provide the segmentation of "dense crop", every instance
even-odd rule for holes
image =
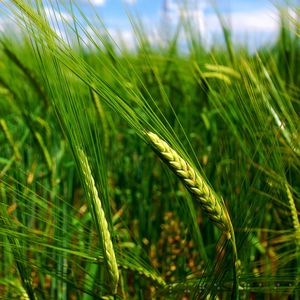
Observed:
[[[245,48],[232,46],[230,31],[222,21],[225,43],[209,49],[204,47],[187,20],[182,19],[177,31],[163,47],[152,46],[140,24],[132,20],[139,44],[133,53],[115,44],[103,27],[90,23],[87,17],[77,18],[81,10],[75,4],[69,10],[74,19],[62,21],[63,15],[50,20],[39,1],[31,5],[21,0],[5,1],[1,12],[12,15],[20,31],[17,37],[2,35],[0,43],[0,298],[9,299],[222,299],[298,299],[300,275],[300,234],[299,221],[300,169],[300,92],[300,36],[297,16],[280,9],[281,25],[276,43],[252,53]],[[188,53],[181,48],[182,36],[186,38]],[[70,32],[70,40],[63,37]]]

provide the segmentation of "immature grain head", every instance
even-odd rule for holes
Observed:
[[[292,222],[293,226],[296,231],[300,231],[300,226],[298,217],[298,213],[293,196],[293,195],[288,183],[286,181],[285,186],[286,190],[290,207],[291,212]]]
[[[87,158],[83,151],[79,150],[80,165],[83,173],[86,187],[89,194],[89,197],[92,202],[91,204],[95,217],[99,234],[102,241],[103,250],[105,261],[110,279],[110,286],[114,294],[116,295],[119,278],[119,273],[113,245],[108,227],[108,225],[102,205],[98,195],[98,193]]]
[[[120,263],[119,268],[126,270],[129,270],[138,273],[140,276],[145,277],[149,279],[159,286],[164,287],[166,286],[166,283],[163,278],[153,272],[150,271],[146,269],[148,268],[143,268],[139,266],[132,266],[121,264]]]
[[[200,203],[203,210],[205,211],[209,218],[219,229],[227,234],[228,238],[230,238],[232,233],[232,225],[228,214],[226,208],[218,197],[214,194],[209,186],[204,179],[189,163],[179,156],[179,154],[157,135],[151,132],[146,132],[146,135],[151,144],[154,149],[162,159],[182,181],[194,198]]]

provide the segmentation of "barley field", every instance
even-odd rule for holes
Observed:
[[[277,7],[280,26],[275,42],[253,51],[246,46],[234,44],[230,28],[215,8],[223,31],[221,42],[207,47],[195,32],[189,18],[182,18],[176,29],[165,43],[154,45],[149,38],[139,18],[129,15],[137,43],[134,50],[111,37],[100,17],[92,22],[75,2],[50,1],[53,12],[46,11],[44,1],[8,0],[0,5],[0,14],[13,19],[17,32],[3,31],[0,36],[0,299],[69,299],[73,300],[108,299],[300,299],[300,232],[299,219],[300,197],[300,34],[299,7]],[[66,18],[60,9],[62,5],[73,18]]]

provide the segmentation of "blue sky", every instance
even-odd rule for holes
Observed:
[[[171,1],[159,0],[122,0],[95,0],[90,2],[93,3],[107,13],[112,16],[120,13],[122,9],[127,6],[128,7],[139,11],[140,13],[148,15],[154,15],[160,10],[161,10],[165,3],[169,2]],[[272,5],[270,1],[266,0],[219,0],[215,2],[222,11],[226,11],[231,10],[231,11],[252,10],[256,10]],[[193,1],[193,2],[206,7],[207,11],[209,11],[209,1],[201,0]],[[172,2],[177,3],[177,0]]]
[[[88,1],[92,3],[96,9],[107,22],[111,23],[111,20],[115,20],[119,19],[120,22],[127,19],[126,10],[136,13],[142,18],[148,18],[156,20],[160,15],[165,6],[166,7],[178,5],[179,1],[175,0],[81,0],[81,6],[85,9],[89,9]],[[268,0],[216,0],[217,5],[222,13],[248,12],[252,12],[271,9],[274,5]],[[208,15],[214,13],[212,7],[207,0],[189,0],[190,6],[198,6],[198,9],[201,9],[205,15]]]
[[[247,42],[250,47],[255,48],[265,43],[272,42],[276,37],[277,29],[279,24],[276,11],[275,6],[270,0],[215,0],[219,9],[231,26],[236,41],[243,43]],[[104,20],[107,27],[113,31],[125,32],[129,38],[130,25],[126,14],[126,10],[138,15],[145,25],[146,29],[149,28],[149,34],[155,35],[154,30],[159,31],[159,25],[163,20],[175,25],[179,18],[181,5],[178,5],[179,1],[175,0],[94,0],[90,0],[95,6],[97,11]],[[186,17],[195,19],[203,36],[205,41],[209,44],[219,39],[221,32],[216,15],[209,0],[188,0],[188,6],[184,8]],[[156,32],[156,35],[160,34]]]
[[[164,31],[166,25],[171,28],[175,27],[181,15],[193,21],[196,30],[200,32],[202,38],[206,44],[210,45],[220,40],[222,35],[218,19],[212,7],[210,0],[100,0],[74,0],[83,12],[89,19],[93,20],[93,15],[95,11],[103,19],[106,26],[111,33],[114,39],[124,41],[129,48],[134,47],[135,40],[128,17],[127,13],[139,16],[151,40],[155,42],[161,42],[163,38],[162,32]],[[276,37],[279,24],[278,15],[274,2],[278,3],[285,0],[273,0],[273,2],[266,0],[214,0],[217,4],[218,8],[232,29],[234,41],[238,43],[247,43],[250,48],[254,49],[266,43],[272,42]],[[54,15],[49,7],[49,2],[55,3],[57,1],[51,0],[43,0],[47,10],[47,14],[50,19]],[[1,14],[1,7],[0,9],[0,30],[5,31],[7,20]],[[65,9],[60,8],[60,11],[64,13],[64,20],[72,20],[69,13],[67,3]],[[183,7],[181,3],[188,3]]]

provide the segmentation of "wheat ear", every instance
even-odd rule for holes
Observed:
[[[149,279],[158,285],[162,287],[166,287],[166,283],[163,278],[153,272],[149,271],[145,268],[137,266],[130,266],[122,264],[122,266],[120,263],[119,268],[120,268],[124,270],[127,270],[138,273],[141,276],[145,277]]]
[[[221,200],[212,190],[201,175],[186,161],[181,156],[156,134],[151,132],[145,132],[146,135],[152,146],[156,152],[161,158],[183,182],[185,186],[196,200],[200,203],[203,210],[208,216],[211,221],[224,233],[226,234],[227,239],[231,242],[233,250],[233,263],[234,285],[234,299],[239,299],[239,266],[240,262],[238,256],[234,232],[232,224],[229,215],[225,206]]]
[[[299,232],[300,228],[298,216],[297,207],[296,209],[295,201],[294,201],[292,193],[287,182],[286,181],[285,186],[286,190],[291,212],[292,221],[294,229]]]
[[[211,221],[222,231],[226,233],[228,237],[231,235],[232,227],[226,208],[213,192],[209,186],[198,172],[174,150],[164,141],[155,134],[156,133],[148,132],[146,134],[150,141],[154,149],[162,159],[182,181],[194,198],[199,201],[203,210],[208,216]]]
[[[4,119],[0,119],[0,127],[1,127],[6,138],[8,142],[12,148],[13,149],[16,160],[21,160],[21,155],[19,151],[18,147],[14,141],[11,132],[9,130],[5,120]]]
[[[105,261],[110,279],[110,286],[113,293],[116,294],[118,285],[119,277],[119,273],[113,245],[108,227],[108,225],[102,205],[98,195],[98,193],[92,173],[86,156],[82,150],[79,150],[80,165],[83,173],[87,191],[92,202],[93,210],[98,231],[98,235],[99,234],[102,241],[103,251]]]

